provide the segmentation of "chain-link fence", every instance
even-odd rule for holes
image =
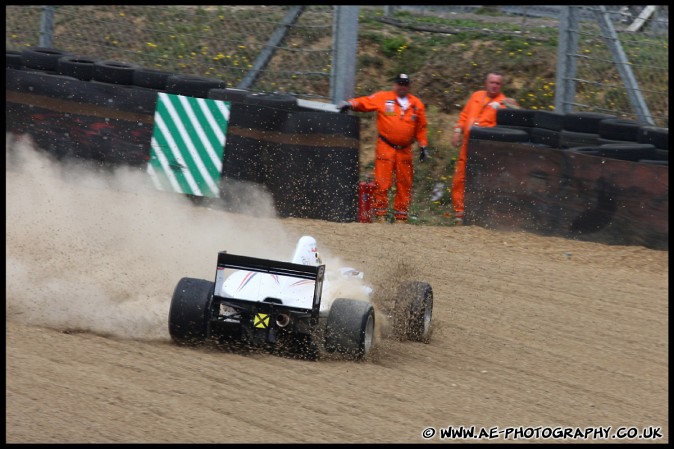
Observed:
[[[493,67],[505,71],[510,82],[506,90],[526,108],[569,111],[598,111],[643,121],[646,113],[651,124],[668,127],[668,6],[644,6],[438,6],[360,6],[359,44],[376,42],[380,48],[358,56],[356,88],[361,95],[383,85],[386,77],[377,72],[382,56],[397,63],[391,69],[413,73],[420,98],[431,99],[444,111],[452,112],[475,90],[482,87],[486,70]],[[230,6],[68,6],[6,6],[6,49],[15,51],[30,46],[48,46],[95,58],[123,61],[177,73],[224,79],[230,86],[265,92],[284,92],[307,98],[331,99],[331,83],[334,79],[335,36],[341,36],[336,28],[333,6]],[[417,31],[418,42],[400,39],[395,30]],[[572,9],[579,22],[571,27],[563,15],[566,7]],[[576,46],[566,47],[559,30],[565,26]],[[564,73],[559,73],[557,64],[560,53],[571,62]],[[438,56],[428,58],[431,48]]]
[[[525,108],[554,110],[556,106],[564,113],[575,111],[596,111],[668,128],[668,6],[540,6],[397,5],[364,8],[364,16],[401,29],[437,34],[436,42],[440,41],[453,48],[435,63],[425,65],[420,71],[442,73],[441,79],[429,81],[421,75],[425,84],[444,83],[446,90],[433,90],[447,94],[440,101],[448,111],[451,105],[459,106],[473,90],[482,88],[485,72],[493,67],[505,72],[510,82],[504,90],[517,98]],[[469,57],[469,71],[442,69],[443,65],[461,65],[460,61]],[[564,73],[557,73],[559,57],[567,59]],[[572,9],[574,21],[569,19],[568,8]],[[560,35],[560,29],[569,31],[567,36]],[[574,41],[570,47],[567,40]]]
[[[6,6],[6,49],[19,50],[28,46],[46,46],[96,58],[128,62],[176,73],[197,75],[226,80],[229,87],[237,87],[266,92],[282,92],[311,97],[329,97],[333,47],[333,6],[289,6],[281,5],[229,6],[152,6],[108,5],[82,6]]]
[[[576,59],[576,73],[574,78],[575,92],[571,109],[579,111],[595,111],[624,117],[668,128],[668,62],[669,58],[668,27],[668,6],[620,8],[616,10],[598,6],[581,6],[577,31],[570,30],[577,34],[578,43],[576,51],[570,56]],[[651,121],[644,118],[650,116]]]

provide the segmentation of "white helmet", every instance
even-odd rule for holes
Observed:
[[[292,260],[293,263],[306,265],[317,266],[322,264],[322,261],[318,252],[316,241],[312,236],[303,236],[298,241]]]

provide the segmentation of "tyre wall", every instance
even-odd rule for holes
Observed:
[[[223,153],[223,166],[219,184],[225,205],[235,210],[256,196],[247,196],[251,185],[271,192],[280,215],[341,221],[357,221],[358,153],[358,118],[333,113],[310,111],[298,106],[296,97],[282,94],[263,94],[225,88],[226,83],[221,80],[176,74],[137,66],[120,61],[101,61],[93,57],[76,55],[56,49],[29,48],[21,52],[8,51],[6,59],[6,131],[31,134],[39,148],[49,152],[59,159],[73,158],[105,165],[131,165],[144,169],[151,157],[151,145],[159,92],[230,102],[230,115]],[[283,179],[292,181],[292,188],[283,188]],[[318,175],[315,179],[309,177],[308,167]],[[306,114],[294,118],[293,113]]]
[[[289,114],[277,137],[278,145],[269,147],[263,162],[263,172],[264,182],[273,196],[280,216],[296,216],[342,222],[357,221],[359,170],[359,120],[354,116],[324,112],[301,112],[297,111]]]
[[[73,77],[32,70],[6,68],[6,129],[13,133],[30,133],[38,147],[48,151],[58,158],[76,158],[95,161],[103,164],[140,166],[146,163],[149,157],[149,144],[154,126],[154,114],[157,96],[155,91],[129,86],[125,86],[94,81],[83,81]]]
[[[668,166],[663,164],[624,160],[603,156],[592,147],[580,148],[576,151],[548,148],[527,142],[506,142],[471,138],[467,148],[467,159],[465,200],[466,208],[465,223],[500,230],[523,230],[540,234],[620,245],[637,245],[664,250],[668,249]]]

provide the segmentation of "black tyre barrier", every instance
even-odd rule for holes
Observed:
[[[263,93],[252,93],[246,96],[245,102],[252,105],[263,107],[274,108],[289,111],[296,110],[297,106],[297,98],[289,94]]]
[[[507,125],[503,125],[499,124],[494,127],[496,130],[503,129],[515,129],[523,131],[530,137],[531,130],[532,128],[528,126]]]
[[[133,85],[133,72],[141,66],[131,63],[116,61],[106,60],[104,61],[96,61],[94,64],[93,80],[106,83],[114,84],[129,85]]]
[[[649,159],[656,160],[668,161],[669,152],[668,150],[658,149],[657,146],[654,152],[654,156]]]
[[[229,125],[238,128],[254,131],[266,131],[279,132],[287,119],[289,111],[244,103],[232,103],[231,109]],[[254,138],[263,138],[263,135],[258,133]]]
[[[74,56],[64,56],[59,59],[57,65],[57,73],[61,75],[70,76],[83,81],[89,81],[93,79],[94,75],[94,65],[98,60],[90,57]]]
[[[530,147],[526,144],[494,142],[476,140],[469,145],[467,156],[470,162],[466,168],[466,207],[465,223],[500,230],[511,229],[616,245],[638,245],[667,250],[669,233],[668,206],[668,166],[630,162],[599,156],[600,148],[588,148],[577,151],[548,150]]]
[[[290,128],[295,130],[298,134],[307,135],[319,135],[320,140],[324,141],[329,138],[334,140],[340,136],[345,136],[350,139],[358,138],[359,134],[359,122],[346,114],[340,114],[332,112],[316,111],[298,111],[288,115],[287,120],[281,127],[282,132]],[[349,143],[342,142],[339,146],[345,146],[350,147],[353,142]]]
[[[477,127],[475,126],[470,129],[469,139],[487,140],[507,142],[527,142],[529,139],[529,134],[521,130],[516,129],[489,127]]]
[[[641,159],[637,162],[642,163],[644,163],[657,165],[661,165],[668,166],[668,160],[655,160],[645,159]]]
[[[603,120],[617,118],[616,116],[607,114],[591,112],[576,112],[565,114],[562,121],[563,126],[563,130],[582,133],[589,133],[598,134],[599,123]]]
[[[557,131],[561,131],[563,128],[563,121],[564,115],[550,111],[537,110],[534,114],[533,123],[533,127]]]
[[[597,140],[599,145],[608,144],[634,144],[639,142],[633,141],[615,140],[599,137]]]
[[[152,89],[162,91],[166,90],[169,77],[173,76],[175,73],[156,69],[139,67],[135,70],[132,77],[132,82],[134,86]]]
[[[22,53],[20,51],[10,50],[6,50],[6,68],[13,68],[20,69],[24,66],[22,57]]]
[[[558,148],[560,140],[560,132],[549,129],[544,128],[532,127],[530,130],[530,141],[535,144],[542,144],[547,145],[553,148]]]
[[[669,150],[668,143],[668,128],[657,127],[649,126],[642,126],[638,132],[637,143],[648,143],[653,144],[656,148],[665,150]]]
[[[246,90],[231,88],[224,89],[211,89],[208,93],[208,98],[218,100],[225,101],[233,103],[245,103],[248,96],[250,92]]]
[[[40,71],[17,70],[8,70],[6,78],[7,91],[31,95],[31,100],[26,99],[32,106],[41,107],[42,97],[46,97],[108,108],[111,117],[126,112],[145,115],[152,119],[156,106],[156,92],[139,88],[132,86],[118,85],[95,81],[83,82],[77,78]],[[54,104],[54,108],[59,106]]]
[[[651,144],[641,144],[635,143],[633,144],[609,144],[601,145],[599,150],[600,156],[629,161],[637,161],[640,159],[653,159],[655,156],[655,147]]]
[[[173,94],[201,98],[207,98],[208,94],[211,89],[222,89],[227,87],[227,82],[223,80],[193,75],[185,75],[177,74],[169,77],[166,86],[166,92]]]
[[[221,196],[226,207],[231,211],[237,212],[250,208],[250,204],[259,194],[253,189],[245,189],[246,186],[255,185],[264,188],[263,160],[272,148],[278,147],[279,143],[277,138],[282,124],[286,121],[288,113],[277,109],[256,107],[246,104],[232,103],[230,107],[230,117],[223,157],[223,166],[221,182]]]
[[[350,115],[322,112],[297,112],[289,114],[286,123],[281,127],[280,146],[271,147],[265,156],[263,170],[264,182],[272,196],[279,216],[318,219],[341,222],[355,222],[357,215],[359,168],[359,118]]]
[[[560,133],[559,148],[569,148],[581,146],[589,146],[598,145],[599,134],[593,133],[577,132],[564,129]]]
[[[146,163],[149,157],[149,149],[153,128],[153,116],[156,108],[157,92],[152,90],[93,81],[85,82],[72,77],[35,72],[7,69],[7,113],[17,125],[13,125],[32,135],[38,147],[51,153],[58,159],[75,158],[79,160],[90,160],[99,163],[139,165]]]
[[[10,103],[12,94],[17,93],[36,95],[54,98],[71,98],[71,93],[78,89],[81,89],[81,81],[71,77],[59,75],[55,72],[51,72],[25,69],[6,69],[6,86],[7,96],[6,101]],[[40,106],[38,98],[31,106]],[[63,96],[67,92],[67,96]]]
[[[72,55],[72,53],[66,51],[53,48],[39,47],[30,47],[22,50],[22,57],[24,66],[31,69],[46,70],[56,72],[58,61],[61,57]]]
[[[556,148],[549,145],[541,143],[538,143],[528,142],[528,146],[529,145],[533,147],[546,148]]]
[[[565,150],[571,153],[580,153],[585,155],[600,156],[600,147],[596,146],[578,146],[580,147],[576,147],[565,149]]]
[[[534,116],[536,111],[525,109],[497,109],[496,120],[498,125],[504,125],[526,127],[534,126]]]
[[[599,122],[598,129],[598,134],[602,138],[619,141],[625,141],[636,142],[638,137],[638,132],[641,125],[637,122],[632,120],[620,119],[606,119]]]
[[[54,71],[40,70],[28,68],[24,66],[23,68],[19,69],[20,70],[25,74],[32,74],[40,76],[40,75],[61,76],[57,71]],[[13,69],[16,70],[18,69]]]
[[[32,71],[16,70],[17,73],[7,74],[7,82],[6,115],[12,117],[12,128],[31,135],[37,148],[49,154],[58,160],[66,159],[70,155],[78,153],[70,137],[70,127],[72,123],[72,118],[65,114],[48,109],[42,107],[44,102],[45,95],[28,104],[13,102],[18,86],[24,87],[24,92],[41,91],[48,91],[50,97],[47,101],[51,101],[64,89],[70,89],[82,82],[72,77],[49,74],[44,71]]]

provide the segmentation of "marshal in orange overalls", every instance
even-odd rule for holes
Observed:
[[[456,125],[457,130],[460,128],[463,135],[463,139],[458,158],[454,175],[452,189],[452,203],[456,216],[463,219],[464,210],[465,175],[466,165],[466,154],[470,131],[470,128],[474,126],[485,127],[493,127],[497,125],[497,109],[507,107],[502,104],[507,97],[501,92],[494,97],[490,98],[487,94],[487,90],[481,90],[473,93],[464,108],[460,114],[459,119]]]
[[[392,187],[394,173],[396,177],[396,192],[393,205],[393,212],[395,220],[406,220],[408,216],[413,182],[413,162],[412,145],[416,140],[422,148],[428,146],[427,133],[427,122],[424,103],[417,97],[408,93],[407,98],[409,103],[405,109],[399,102],[397,94],[393,91],[381,91],[368,96],[360,97],[349,100],[352,110],[360,112],[377,112],[376,126],[378,133],[375,155],[374,180],[376,185],[372,206],[374,214],[379,217],[385,216],[388,211],[388,191]]]

